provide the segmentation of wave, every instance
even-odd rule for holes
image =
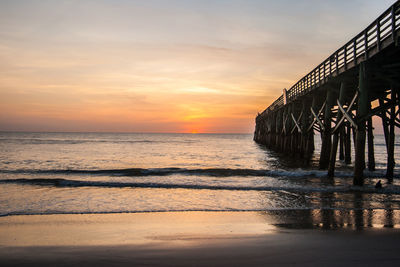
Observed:
[[[272,177],[279,177],[320,178],[327,177],[327,170],[306,170],[302,169],[288,170],[249,169],[229,168],[198,168],[192,169],[172,167],[167,168],[138,168],[116,169],[85,170],[73,169],[38,169],[20,169],[14,170],[0,169],[0,173],[9,174],[33,174],[64,175],[84,175],[107,176],[120,176],[137,177],[183,175],[203,176],[222,177],[231,177],[235,176],[242,177],[261,177],[265,176]],[[364,173],[367,178],[385,178],[385,170],[381,169],[373,172],[366,170]],[[353,176],[353,172],[339,170],[335,172],[335,178],[347,178]],[[400,178],[400,173],[396,172],[393,178]]]
[[[198,142],[195,140],[150,140],[146,139],[132,140],[122,140],[92,139],[51,139],[29,138],[0,138],[0,142],[8,143],[29,144],[37,145],[48,144],[50,145],[55,144],[60,144],[73,145],[77,144],[98,143],[126,144],[147,143],[164,143],[168,144],[175,143],[191,143]]]
[[[15,142],[21,144],[75,144],[96,143],[115,143],[119,144],[132,143],[132,144],[137,143],[167,143],[167,141],[153,140],[107,140],[75,139],[77,140],[71,139],[31,139],[23,138],[19,139],[13,138],[0,138],[0,142]]]
[[[320,178],[327,177],[327,171],[323,170],[305,170],[301,169],[291,170],[279,170],[255,169],[223,168],[200,168],[190,169],[184,168],[170,167],[168,168],[138,168],[116,169],[85,170],[73,169],[38,169],[22,169],[14,170],[0,169],[0,173],[9,174],[38,174],[61,175],[84,175],[107,176],[122,176],[135,177],[158,176],[183,175],[203,176],[222,177],[231,177],[235,176],[242,177],[258,177],[262,176],[275,177],[288,177],[311,178],[318,177]],[[367,178],[385,178],[385,170],[379,170],[372,172],[366,170],[365,174]],[[335,171],[335,178],[341,178],[352,177],[353,173],[350,171]],[[400,178],[400,173],[395,173],[393,178]]]
[[[6,212],[0,213],[0,217],[15,216],[26,215],[30,216],[37,215],[57,215],[80,214],[125,214],[148,213],[157,213],[180,212],[222,212],[220,213],[229,212],[283,212],[314,211],[325,211],[329,210],[334,211],[336,210],[341,211],[362,211],[369,210],[367,211],[388,210],[385,208],[377,207],[371,208],[339,207],[281,207],[277,208],[247,209],[238,209],[234,208],[224,209],[165,209],[143,210],[126,210],[104,211],[50,211],[42,212],[22,211],[18,211]],[[394,207],[389,210],[396,212],[400,210],[399,208]]]
[[[117,169],[89,170],[59,169],[42,170],[30,169],[8,170],[0,170],[0,173],[15,174],[53,174],[76,175],[94,175],[101,176],[105,175],[110,176],[132,176],[136,177],[145,176],[158,176],[181,175],[188,175],[207,176],[222,177],[241,176],[239,177],[254,176],[285,177],[322,177],[326,176],[326,171],[310,170],[295,170],[291,171],[279,170],[255,169],[243,169],[221,168],[199,168],[191,169],[170,167],[172,168],[139,168]],[[343,171],[339,176],[348,176]]]
[[[400,194],[400,187],[396,186],[392,186],[381,189],[376,189],[372,186],[366,186],[362,187],[354,186],[326,186],[322,187],[302,186],[237,186],[217,185],[195,184],[164,183],[134,182],[115,182],[93,181],[83,181],[64,179],[60,178],[56,179],[50,179],[40,178],[32,179],[21,178],[17,179],[8,179],[0,180],[0,183],[13,184],[23,184],[43,186],[68,187],[96,187],[119,188],[147,188],[170,189],[182,189],[205,190],[224,190],[247,191],[276,191],[304,193],[322,192],[329,193],[349,193],[354,192],[388,194]]]

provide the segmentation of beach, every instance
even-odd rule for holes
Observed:
[[[161,212],[155,213],[112,214],[82,214],[10,216],[0,218],[0,256],[3,266],[176,266],[262,266],[271,265],[290,266],[294,265],[301,266],[394,266],[400,259],[398,248],[400,237],[400,229],[368,226],[362,229],[354,225],[340,226],[328,229],[317,226],[305,229],[302,224],[268,222],[268,216],[262,212]]]
[[[325,170],[318,170],[318,153],[310,162],[311,166],[301,166],[302,162],[276,154],[253,142],[251,135],[222,134],[133,134],[111,133],[0,133],[0,252],[1,266],[284,266],[372,266],[394,266],[400,259],[398,248],[400,237],[400,172],[396,170],[394,183],[389,183],[384,179],[385,149],[382,136],[377,136],[376,163],[379,168],[374,172],[366,173],[366,184],[362,188],[352,186],[352,165],[339,164],[334,179],[327,177]],[[383,189],[375,189],[374,184],[382,179]],[[400,161],[400,157],[396,153],[396,161]]]

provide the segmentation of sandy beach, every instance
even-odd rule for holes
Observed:
[[[162,213],[48,215],[10,216],[0,218],[0,255],[2,266],[220,266],[288,266],[292,265],[307,266],[393,266],[400,262],[398,247],[400,240],[400,230],[395,228],[387,228],[367,227],[361,230],[350,226],[327,230],[322,228],[306,229],[283,223],[279,224],[270,220],[268,215],[262,212],[166,212]]]

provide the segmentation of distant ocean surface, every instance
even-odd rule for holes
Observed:
[[[385,179],[386,151],[383,136],[375,136],[376,172],[366,172],[366,186],[362,188],[352,187],[352,165],[347,166],[338,161],[335,181],[327,178],[325,170],[318,170],[319,136],[315,136],[316,152],[310,166],[303,167],[301,158],[297,160],[277,154],[253,142],[252,135],[240,134],[148,134],[126,133],[21,133],[1,132],[0,137],[0,215],[86,213],[100,213],[178,211],[269,211],[292,210],[332,210],[336,212],[352,212],[356,210],[377,211],[400,210],[400,200],[399,169],[395,169],[395,181],[388,185]],[[381,178],[385,188],[377,192],[374,185]],[[396,139],[396,162],[400,162],[398,151],[400,140]]]

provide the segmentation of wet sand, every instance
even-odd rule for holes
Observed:
[[[295,216],[278,216],[261,212],[167,212],[161,213],[111,214],[9,216],[0,218],[0,254],[1,266],[223,266],[263,266],[270,265],[288,266],[292,265],[309,266],[394,266],[400,264],[399,246],[400,242],[400,230],[395,228],[385,228],[379,224],[361,228],[351,224],[332,227],[319,227],[320,221],[305,225],[302,218]]]

